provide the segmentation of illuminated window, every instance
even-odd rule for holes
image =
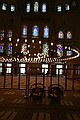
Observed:
[[[27,44],[23,44],[22,46],[21,53],[23,53],[23,55],[26,55],[27,53]]]
[[[30,3],[27,3],[26,6],[26,12],[30,12]]]
[[[57,5],[57,11],[60,12],[62,11],[62,6],[61,5]]]
[[[23,26],[22,33],[22,37],[26,38],[27,36],[27,26]]]
[[[4,3],[2,5],[2,10],[5,10],[3,11],[7,10],[7,5],[8,4]]]
[[[4,44],[2,44],[4,43],[0,44],[0,53],[3,53],[3,48]]]
[[[12,30],[8,30],[7,35],[8,38],[11,38],[12,36]]]
[[[57,47],[57,55],[61,57],[63,56],[63,49],[62,45],[58,44]]]
[[[11,73],[11,68],[12,64],[11,63],[7,63],[6,73]]]
[[[74,0],[72,2],[72,7],[75,7],[76,5],[76,1]]]
[[[48,53],[49,47],[47,43],[43,44],[43,52],[44,56],[48,55]]]
[[[38,2],[34,2],[34,12],[38,12],[39,6]]]
[[[8,46],[8,55],[12,54],[12,44],[11,42]]]
[[[63,39],[64,37],[64,35],[62,31],[59,31],[58,36],[58,38]]]
[[[11,5],[11,12],[14,12],[15,10],[15,5]]]
[[[71,56],[72,55],[72,51],[71,50],[67,50],[67,56]]]
[[[42,65],[42,73],[47,74],[48,72],[48,67],[49,67],[47,63],[45,64],[44,62]]]
[[[45,38],[49,38],[49,29],[46,25],[44,28],[43,38],[44,37]]]
[[[70,6],[69,3],[66,3],[65,6],[65,10],[70,10]]]
[[[45,13],[46,11],[46,4],[44,2],[42,5],[42,12]]]
[[[1,30],[0,33],[0,38],[4,38],[4,30]]]
[[[72,35],[70,31],[68,31],[67,34],[67,39],[71,39],[72,37]]]
[[[23,74],[27,73],[26,72],[26,68],[25,70],[26,64],[19,64],[20,69],[20,73]]]
[[[38,37],[39,35],[39,27],[38,26],[34,26],[32,29],[32,36],[34,37]]]
[[[63,65],[61,65],[57,64],[56,67],[56,73],[57,75],[60,74],[64,73],[63,72]],[[58,72],[59,72],[60,73],[58,73]]]

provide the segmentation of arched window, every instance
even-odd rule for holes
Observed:
[[[0,53],[4,53],[3,52],[4,43],[0,44]]]
[[[47,43],[43,44],[43,52],[44,56],[48,56],[48,53],[49,47]]]
[[[57,55],[61,57],[62,55],[63,57],[63,48],[61,44],[58,44],[57,47]]]
[[[39,35],[39,27],[38,26],[34,26],[32,29],[32,36],[34,37],[38,37]]]
[[[45,38],[49,38],[49,27],[47,26],[45,26],[44,29],[43,37]]]
[[[0,30],[0,38],[4,38],[4,30]]]
[[[61,12],[62,10],[62,5],[58,4],[60,5],[57,5],[57,12]]]
[[[36,2],[38,1],[34,2],[34,12],[38,12],[39,6],[38,2]]]
[[[72,0],[72,7],[75,7],[77,4],[76,0]]]
[[[11,42],[8,46],[8,55],[12,54],[12,44]]]
[[[65,9],[66,11],[70,10],[70,6],[69,3],[66,3],[65,5]]]
[[[72,35],[70,31],[68,31],[67,34],[67,39],[71,39],[72,37]]]
[[[42,12],[45,13],[46,11],[46,3],[43,3],[42,6]]]
[[[30,3],[27,3],[26,6],[26,12],[30,12]]]
[[[11,12],[14,12],[15,10],[15,5],[11,5],[11,9],[10,7]]]
[[[23,53],[23,55],[27,55],[27,44],[23,44],[21,49],[21,53]]]
[[[64,37],[64,33],[61,31],[59,31],[58,36],[58,38],[63,39]]]
[[[12,36],[12,30],[8,30],[7,35],[8,38],[11,38]]]
[[[27,36],[27,27],[28,26],[24,25],[22,31],[22,37],[26,38]]]
[[[8,4],[4,3],[2,5],[2,10],[6,11],[7,9],[7,5]]]

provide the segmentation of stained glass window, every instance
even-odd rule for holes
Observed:
[[[44,32],[43,37],[45,38],[49,38],[49,29],[46,25],[44,28]]]
[[[27,44],[23,44],[22,46],[21,53],[23,53],[23,55],[26,55],[27,53]]]
[[[58,36],[58,38],[63,39],[64,37],[64,35],[62,31],[59,31]]]
[[[57,55],[61,57],[62,55],[63,57],[63,49],[62,45],[58,44],[57,47]]]
[[[27,36],[27,27],[28,26],[24,25],[22,31],[22,37],[26,38]]]
[[[12,54],[12,44],[11,42],[8,46],[8,55]]]
[[[2,8],[2,10],[5,10],[3,11],[7,10],[7,4],[5,3],[3,3]]]
[[[44,2],[42,5],[42,12],[45,13],[46,11],[46,4]]]
[[[12,36],[12,30],[8,30],[7,35],[8,38],[11,38]]]
[[[49,47],[47,43],[43,44],[43,52],[44,56],[48,55],[48,53]]]
[[[32,29],[32,36],[34,37],[38,37],[39,35],[39,27],[38,26],[34,26]]]
[[[66,3],[65,6],[65,10],[70,10],[70,6],[69,3]]]
[[[74,0],[72,2],[72,7],[75,7],[76,5],[76,1]]]
[[[57,11],[60,12],[62,11],[62,6],[61,5],[57,5]]]
[[[26,6],[26,12],[30,12],[30,3],[27,3]]]
[[[34,12],[38,12],[39,6],[38,2],[34,2]]]
[[[3,48],[4,44],[0,44],[0,53],[3,53]]]
[[[0,38],[4,38],[4,30],[1,30],[0,33]]]
[[[71,39],[72,37],[72,35],[70,31],[68,31],[67,34],[67,39]]]
[[[15,10],[15,5],[11,5],[11,12],[14,12]]]

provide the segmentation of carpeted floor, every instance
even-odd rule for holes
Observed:
[[[51,103],[49,99],[48,100],[47,95],[41,102],[37,101],[38,102],[33,102],[33,101],[30,97],[28,98],[23,97],[25,96],[25,91],[23,90],[4,89],[0,89],[0,120],[80,120],[80,92],[70,91],[64,91],[64,97],[60,104],[55,103]]]

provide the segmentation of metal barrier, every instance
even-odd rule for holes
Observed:
[[[29,90],[31,85],[35,83],[35,84],[39,83],[43,84],[46,88],[47,91],[48,89],[48,87],[52,84],[59,84],[63,86],[64,90],[71,90],[80,91],[80,74],[75,74],[76,69],[67,69],[69,68],[65,69],[61,68],[59,68],[57,73],[59,74],[54,74],[52,73],[52,69],[50,68],[48,73],[46,74],[43,72],[42,74],[41,70],[42,72],[42,68],[36,67],[32,67],[28,68],[27,65],[27,63],[25,67],[18,67],[17,72],[17,73],[13,71],[15,71],[15,67],[13,65],[9,67],[8,68],[10,68],[11,72],[12,73],[6,73],[6,68],[7,70],[8,71],[7,66],[5,66],[0,75],[0,89],[2,88],[7,89],[5,88],[14,89],[22,89],[26,90],[26,94],[30,95],[29,94]],[[60,70],[62,69],[63,71],[62,75],[61,73],[60,75]],[[24,73],[20,73],[23,72],[20,70],[24,70],[25,68],[25,72]],[[44,70],[45,71],[47,68],[44,69]],[[80,69],[78,69],[79,70],[80,72]],[[21,69],[22,68],[24,69]]]

